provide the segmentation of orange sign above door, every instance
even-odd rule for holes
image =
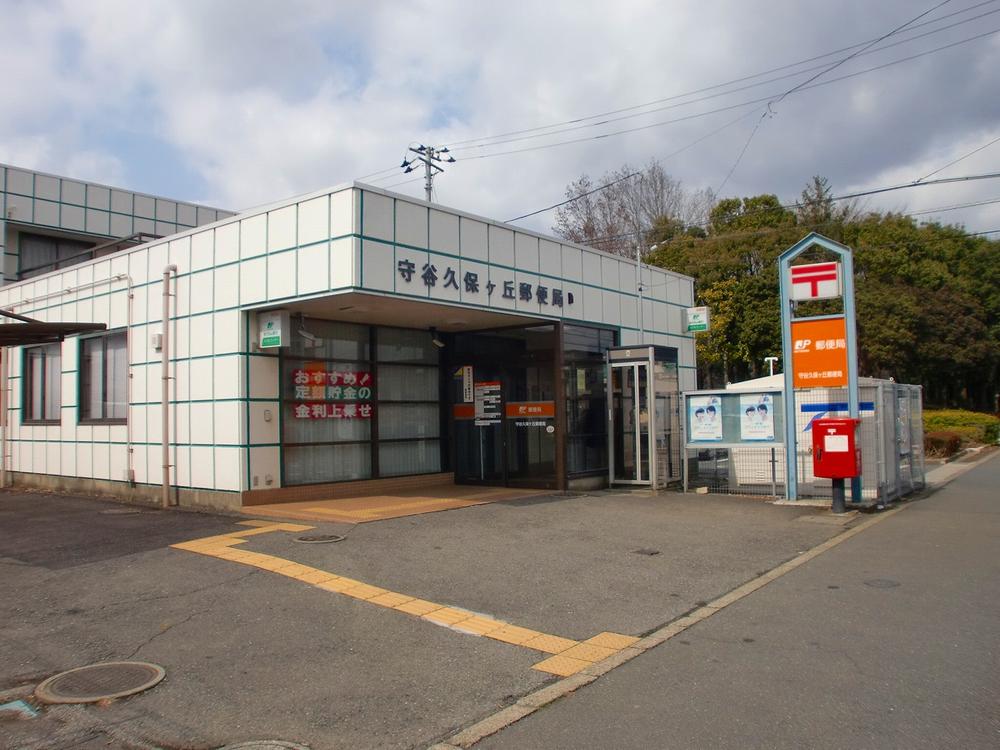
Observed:
[[[818,320],[791,321],[793,385],[797,388],[836,387],[846,387],[848,383],[848,364],[846,340],[846,323],[843,317]]]
[[[528,418],[532,417],[545,418],[550,418],[555,417],[555,401],[544,401],[542,402],[512,402],[507,404],[505,412],[508,418]]]

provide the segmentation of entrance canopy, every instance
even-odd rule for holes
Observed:
[[[20,322],[0,326],[0,346],[14,346],[53,343],[62,341],[67,336],[106,330],[107,326],[101,323],[42,322],[31,318],[7,311],[0,310],[0,315]]]

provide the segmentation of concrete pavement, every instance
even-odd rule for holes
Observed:
[[[950,482],[944,489],[848,540],[581,689],[476,745],[480,748],[874,748],[994,748],[1000,745],[1000,494],[1000,460],[993,459],[959,476],[952,470],[930,479]]]

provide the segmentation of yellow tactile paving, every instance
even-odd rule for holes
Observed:
[[[576,641],[522,627],[456,607],[451,607],[412,597],[275,556],[233,548],[246,542],[244,538],[274,531],[306,531],[314,527],[299,524],[266,522],[253,519],[240,522],[246,529],[170,545],[174,548],[254,567],[298,580],[329,592],[341,594],[399,611],[438,625],[554,655],[534,665],[533,669],[561,676],[570,676],[640,640],[634,637],[610,632],[603,632],[583,642]]]
[[[560,655],[593,663],[608,657],[615,653],[617,649],[606,648],[585,643],[580,643],[561,653]]]
[[[444,608],[444,606],[435,603],[420,599],[413,599],[413,600],[394,606],[393,608],[403,612],[417,616],[421,616],[435,610]]]
[[[577,673],[589,666],[592,662],[577,659],[560,654],[549,658],[532,666],[533,669],[546,672],[560,676],[567,677]]]
[[[585,640],[584,643],[611,649],[616,650],[620,650],[630,646],[640,640],[638,637],[630,636],[609,632],[603,632],[595,636]]]
[[[391,592],[383,588],[367,584],[362,583],[354,587],[345,589],[342,593],[357,599],[368,600],[380,595]]]
[[[454,628],[462,631],[479,635],[486,635],[502,628],[508,624],[502,621],[492,619],[480,616],[476,616],[461,621],[454,625]]]
[[[515,645],[522,645],[527,641],[531,640],[544,634],[537,631],[508,624],[498,630],[489,633],[486,637]]]
[[[573,640],[551,635],[540,635],[521,644],[525,647],[551,654],[557,654],[566,651],[579,643]]]
[[[405,595],[392,592],[379,595],[368,600],[371,603],[391,608],[395,608],[399,605],[413,600],[413,598]]]

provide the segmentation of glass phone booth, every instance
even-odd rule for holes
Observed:
[[[676,348],[650,345],[617,346],[608,350],[607,359],[608,416],[609,420],[609,484],[641,485],[660,488],[681,478],[681,461],[682,439],[680,427],[680,400]]]

